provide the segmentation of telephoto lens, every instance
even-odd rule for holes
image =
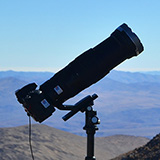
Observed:
[[[58,72],[50,79],[41,85],[40,89],[47,98],[58,108],[64,102],[68,99],[74,96],[86,88],[97,82],[110,72],[109,71],[127,59],[131,58],[131,57],[139,55],[144,49],[142,44],[137,36],[126,24],[123,24],[117,28],[110,36],[110,37],[106,39],[95,47],[90,49],[83,53],[70,63],[64,68]]]

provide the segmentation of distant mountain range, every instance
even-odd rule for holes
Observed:
[[[160,132],[160,72],[147,72],[143,73],[137,72],[125,72],[113,70],[104,78],[95,84],[90,87],[86,89],[76,96],[65,102],[65,104],[73,104],[82,98],[88,95],[92,95],[94,93],[98,94],[99,97],[95,101],[94,109],[98,112],[98,116],[101,121],[97,135],[102,136],[117,134],[126,134],[130,135],[152,137],[156,134]],[[15,95],[15,91],[20,88],[29,83],[35,82],[39,85],[46,81],[54,75],[54,73],[48,72],[25,72],[5,71],[1,71],[0,74],[0,127],[10,127],[15,126],[24,125],[28,123],[28,119],[25,112],[21,106],[17,101]],[[84,135],[86,133],[82,129],[84,125],[84,114],[79,113],[69,120],[65,122],[60,118],[68,112],[61,111],[57,110],[54,114],[43,123],[51,126],[80,135]]]

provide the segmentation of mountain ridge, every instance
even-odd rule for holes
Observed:
[[[71,159],[80,160],[85,158],[86,154],[87,138],[79,136],[59,130],[45,125],[38,124],[34,124],[32,127],[32,142],[33,152],[35,159],[40,160],[51,160],[55,159],[59,160],[62,159],[69,160]],[[0,128],[0,150],[1,160],[11,159],[14,160],[18,160],[20,159],[27,160],[31,157],[30,152],[28,140],[28,126],[24,126],[5,128]],[[106,137],[95,137],[95,155],[97,159],[108,160],[121,154],[129,151],[137,147],[141,146],[145,144],[149,141],[147,138],[131,136],[117,135],[116,136]]]
[[[160,151],[159,153],[160,147],[160,134],[158,134],[146,144],[142,146],[135,149],[134,150],[127,153],[121,155],[111,160],[159,160],[160,156]]]
[[[127,134],[131,135],[153,137],[160,129],[160,120],[158,116],[159,111],[160,87],[160,83],[158,83],[158,77],[154,76],[147,81],[145,74],[140,74],[142,76],[144,75],[146,82],[142,82],[143,78],[140,79],[133,74],[132,76],[134,80],[129,83],[123,82],[120,79],[126,80],[128,76],[126,72],[124,73],[117,71],[115,71],[117,79],[111,79],[109,74],[98,82],[80,93],[76,96],[65,102],[65,104],[69,104],[73,105],[78,101],[88,95],[95,93],[99,96],[95,101],[94,109],[97,110],[101,123],[99,126],[100,130],[96,133],[100,136],[103,136],[117,134]],[[29,83],[36,82],[38,76],[39,83],[48,80],[45,74],[38,72],[35,78],[33,73],[31,77],[28,72],[23,78],[23,74],[22,74],[20,80],[17,74],[21,74],[16,72],[16,76],[10,75],[5,75],[6,77],[2,76],[0,71],[0,127],[9,127],[27,124],[28,120],[26,113],[21,105],[17,101],[15,95],[15,91],[20,88]],[[82,129],[84,125],[84,115],[81,113],[76,114],[70,121],[64,122],[61,118],[67,113],[64,111],[60,111],[57,109],[50,118],[49,118],[43,123],[51,126],[80,135],[85,135]],[[139,73],[135,75],[139,76]],[[140,82],[134,82],[138,80]],[[122,73],[124,75],[121,77]],[[126,78],[123,76],[126,75]],[[49,75],[47,75],[50,79]]]
[[[151,71],[141,72],[137,72],[121,71],[113,70],[108,73],[106,77],[110,78],[110,79],[125,83],[129,83],[144,82],[155,82],[159,83],[160,81],[160,71]],[[0,78],[9,77],[7,76],[14,77],[18,77],[20,79],[24,79],[24,77],[33,79],[33,77],[38,80],[38,78],[43,78],[43,79],[45,78],[46,80],[52,77],[54,74],[53,72],[41,71],[43,72],[31,71],[17,71],[9,70],[7,71],[0,71]],[[37,78],[35,78],[36,76]]]

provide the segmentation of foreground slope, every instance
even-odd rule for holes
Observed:
[[[79,160],[83,160],[86,155],[86,138],[69,133],[44,125],[32,125],[32,142],[34,155],[36,160],[72,160],[70,159]],[[26,160],[31,159],[30,151],[29,147],[28,138],[28,126],[19,126],[21,127],[5,128],[0,128],[0,154],[1,160],[19,160],[21,159]],[[96,138],[95,143],[95,155],[97,159],[102,160],[108,160],[119,155],[135,148],[143,145],[147,143],[148,139],[140,137],[128,136],[120,136],[116,136],[104,137],[100,137]]]
[[[120,156],[114,159],[111,160],[159,160],[160,158],[160,134],[157,135],[150,141],[145,145],[143,147],[137,148],[134,150]]]

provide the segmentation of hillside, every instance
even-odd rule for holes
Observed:
[[[62,131],[45,125],[36,125],[38,124],[32,126],[32,141],[34,156],[36,160],[63,160],[61,159],[68,160],[72,159],[77,160],[83,160],[86,155],[86,138]],[[5,128],[0,128],[0,154],[1,160],[19,160],[21,159],[26,160],[31,159],[30,151],[29,147],[28,138],[28,126],[19,126],[21,127]],[[121,154],[129,151],[135,148],[143,145],[147,143],[148,139],[140,137],[128,136],[116,135],[118,136],[114,136],[106,137],[96,138],[95,143],[95,155],[97,159],[102,160],[108,160]]]
[[[136,73],[117,71],[113,71],[100,81],[69,100],[64,104],[74,104],[82,98],[88,95],[91,95],[95,93],[99,96],[95,101],[94,109],[96,110],[101,121],[97,135],[102,136],[106,136],[110,135],[119,134],[152,137],[159,132],[160,128],[159,124],[160,124],[159,114],[160,112],[159,102],[160,98],[160,76],[158,73],[155,75],[145,73]],[[0,73],[0,127],[11,127],[28,124],[28,118],[25,113],[23,108],[17,101],[15,95],[15,91],[25,85],[29,83],[34,82],[40,84],[49,79],[53,74],[49,72],[24,72],[4,71]],[[64,122],[61,118],[67,113],[57,109],[49,119],[42,123],[44,124],[73,133],[80,135],[85,135],[82,129],[84,125],[84,114],[79,113],[69,120],[70,121]]]
[[[120,156],[116,158],[112,159],[113,160],[159,160],[160,158],[160,134],[157,134],[156,136],[145,145],[139,148],[137,148],[134,150]]]

